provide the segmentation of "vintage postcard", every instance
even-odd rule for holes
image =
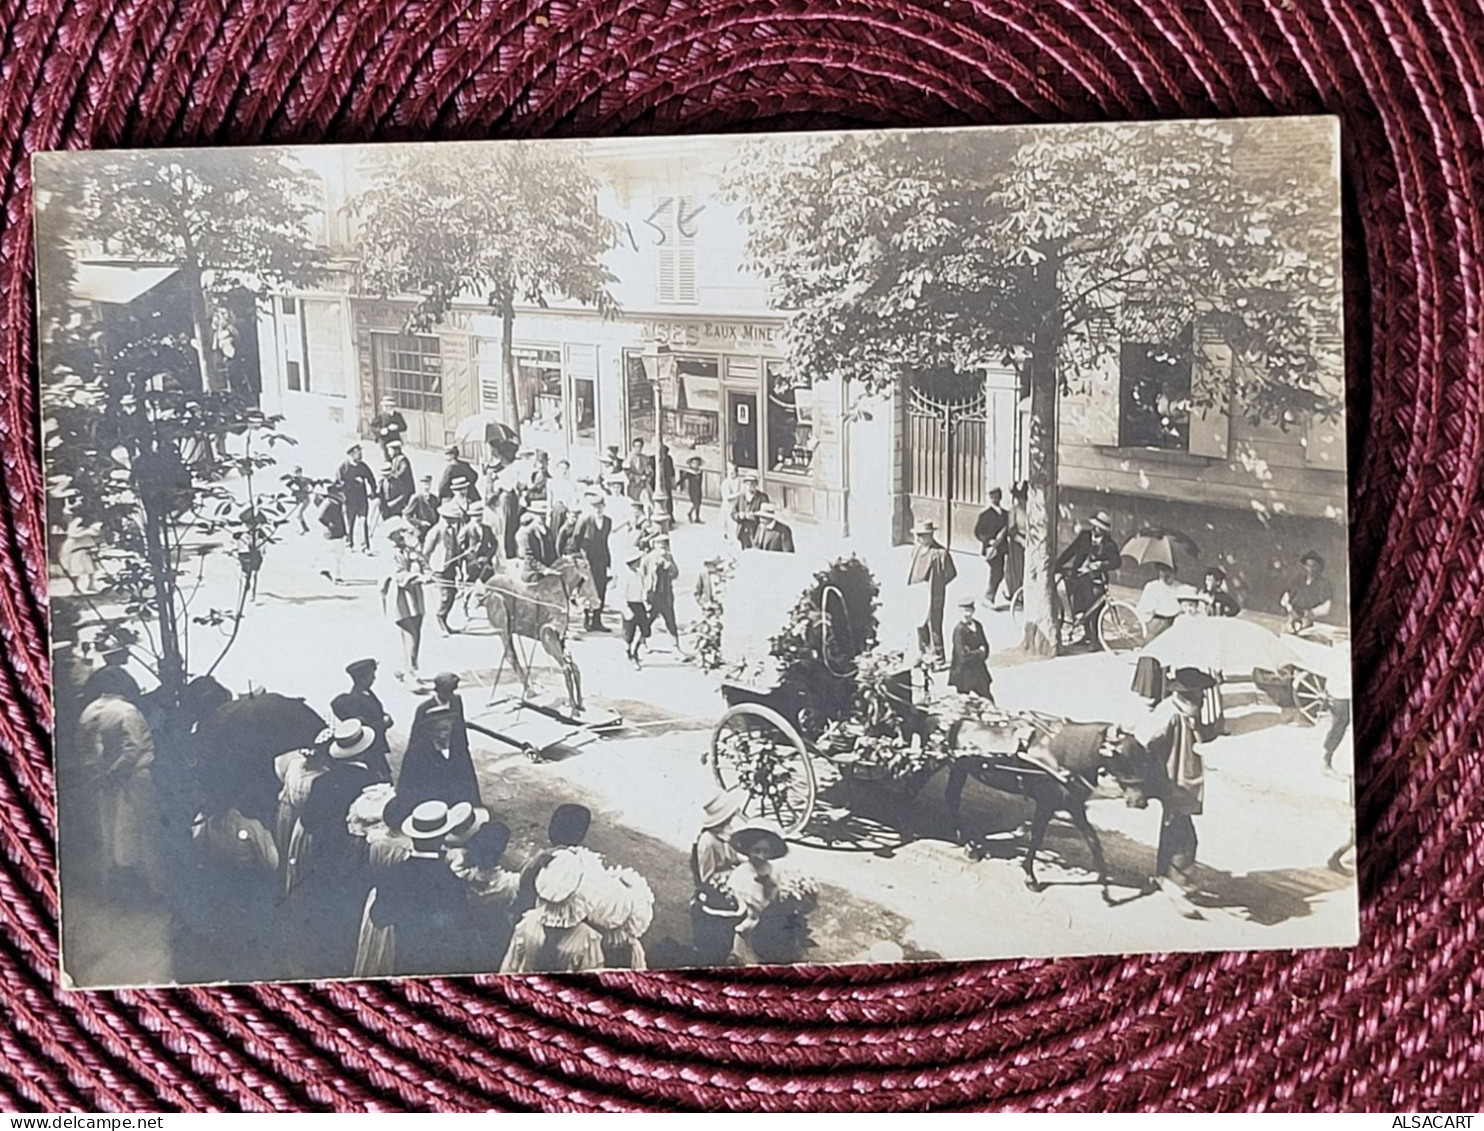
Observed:
[[[1338,140],[1334,118],[642,139],[42,154],[35,159],[41,391],[49,513],[64,975],[72,987],[1344,946],[1356,940]]]

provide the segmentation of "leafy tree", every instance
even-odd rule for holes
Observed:
[[[200,389],[221,392],[227,385],[217,344],[224,326],[222,303],[238,287],[260,295],[265,288],[312,284],[324,268],[325,256],[310,237],[309,220],[324,204],[315,178],[296,164],[287,151],[272,149],[152,152],[109,152],[37,156],[39,182],[59,185],[65,178],[77,186],[75,237],[94,246],[99,258],[178,266],[189,294]]]
[[[749,144],[726,174],[728,194],[742,203],[752,264],[771,281],[778,306],[793,312],[787,336],[795,366],[820,377],[853,380],[872,390],[891,390],[903,378],[951,381],[1002,358],[1018,367],[1029,399],[1026,649],[1052,651],[1058,395],[1083,383],[1123,340],[1161,343],[1173,354],[1197,321],[1227,343],[1236,359],[1230,388],[1238,411],[1286,426],[1313,414],[1334,417],[1342,407],[1326,376],[1338,372],[1339,289],[1335,183],[1328,163],[1318,170],[1260,161],[1233,162],[1233,143],[1257,154],[1284,131],[1297,131],[1321,160],[1329,148],[1314,121],[1304,122],[1062,127],[1053,131],[933,131],[908,135],[852,134],[834,138]],[[1209,410],[1229,386],[1214,379],[1213,359],[1198,349],[1192,361],[1192,409]]]
[[[494,145],[449,144],[436,149],[389,147],[377,152],[366,168],[375,184],[353,201],[352,210],[360,218],[361,284],[365,290],[382,295],[405,293],[421,296],[412,324],[423,329],[438,323],[460,295],[481,296],[502,321],[502,413],[515,432],[534,410],[517,388],[512,342],[517,301],[545,307],[552,296],[576,300],[612,317],[619,307],[607,288],[616,280],[601,260],[617,239],[615,226],[598,211],[598,187],[580,150],[523,141]]]
[[[166,710],[176,707],[192,674],[210,675],[235,641],[265,551],[289,517],[289,493],[260,489],[274,446],[293,440],[277,431],[280,418],[268,416],[236,394],[201,390],[199,359],[189,318],[173,316],[169,288],[112,313],[106,329],[70,299],[69,271],[59,262],[40,274],[41,302],[49,329],[42,356],[43,445],[54,506],[64,500],[68,519],[97,532],[98,592],[73,594],[71,604],[88,607],[105,640],[133,645],[139,658],[149,655],[160,686],[157,699]],[[37,211],[40,246],[70,247],[67,225],[78,218],[65,194],[53,192]],[[200,607],[212,590],[207,570],[224,556],[234,563],[238,577],[237,594],[226,607]],[[205,637],[204,656],[194,655],[192,644]]]

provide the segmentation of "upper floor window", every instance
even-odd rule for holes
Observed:
[[[1126,341],[1121,344],[1119,374],[1120,394],[1118,446],[1189,451],[1191,438],[1193,348],[1188,329],[1175,343],[1160,343]]]
[[[657,296],[660,303],[691,304],[698,302],[695,263],[695,241],[701,208],[694,195],[676,195],[659,199],[649,221],[656,230],[658,258],[657,265]]]

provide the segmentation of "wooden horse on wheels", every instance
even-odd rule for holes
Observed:
[[[1141,807],[1147,797],[1155,795],[1163,768],[1137,741],[1114,726],[1098,723],[1079,723],[1041,718],[984,714],[956,719],[948,731],[948,747],[955,751],[945,795],[958,843],[968,845],[960,810],[964,786],[970,778],[993,789],[1027,798],[1035,807],[1022,866],[1027,887],[1036,892],[1044,889],[1035,872],[1035,861],[1051,819],[1058,812],[1067,814],[1087,845],[1097,873],[1104,902],[1112,904],[1106,862],[1099,836],[1087,816],[1086,805],[1102,775],[1119,784],[1131,806]]]
[[[503,655],[492,689],[493,695],[507,661],[521,681],[523,698],[529,698],[531,690],[531,667],[522,657],[517,639],[533,640],[554,660],[564,676],[570,713],[577,718],[584,709],[581,674],[567,646],[574,601],[586,609],[596,600],[594,580],[584,556],[568,554],[529,583],[503,573],[494,575],[487,583],[483,602],[491,625],[502,641]]]

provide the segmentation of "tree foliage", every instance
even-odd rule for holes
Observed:
[[[424,330],[439,322],[458,298],[472,296],[487,303],[504,321],[504,412],[513,427],[529,415],[530,404],[518,402],[510,342],[516,302],[545,307],[552,298],[572,299],[611,317],[619,310],[609,288],[616,280],[602,259],[617,241],[616,227],[598,210],[598,183],[588,171],[582,150],[531,142],[512,142],[499,145],[447,144],[432,150],[419,147],[386,147],[375,152],[366,169],[374,184],[351,204],[360,224],[361,288],[370,294],[416,294],[420,300],[411,324]]]
[[[776,305],[793,313],[786,335],[795,367],[818,378],[843,378],[873,390],[893,389],[903,377],[942,383],[1002,362],[1017,366],[1031,401],[1028,451],[1027,646],[1040,648],[1052,636],[1057,397],[1087,379],[1125,339],[1189,355],[1192,326],[1224,341],[1236,359],[1229,382],[1208,380],[1211,361],[1199,349],[1192,359],[1191,406],[1229,409],[1286,427],[1311,415],[1334,417],[1341,411],[1336,184],[1325,123],[1303,122],[1197,123],[846,135],[747,143],[724,177],[728,196],[742,204],[751,264],[771,282]],[[1306,144],[1313,161],[1292,160]]]
[[[324,269],[326,256],[310,236],[310,221],[324,206],[322,187],[283,149],[221,149],[159,152],[106,151],[90,154],[41,155],[38,159],[37,180],[49,186],[75,214],[74,233],[99,259],[179,267],[190,289],[201,388],[216,390],[223,386],[218,343],[224,331],[222,300],[239,287],[260,295],[269,288],[310,285]]]

